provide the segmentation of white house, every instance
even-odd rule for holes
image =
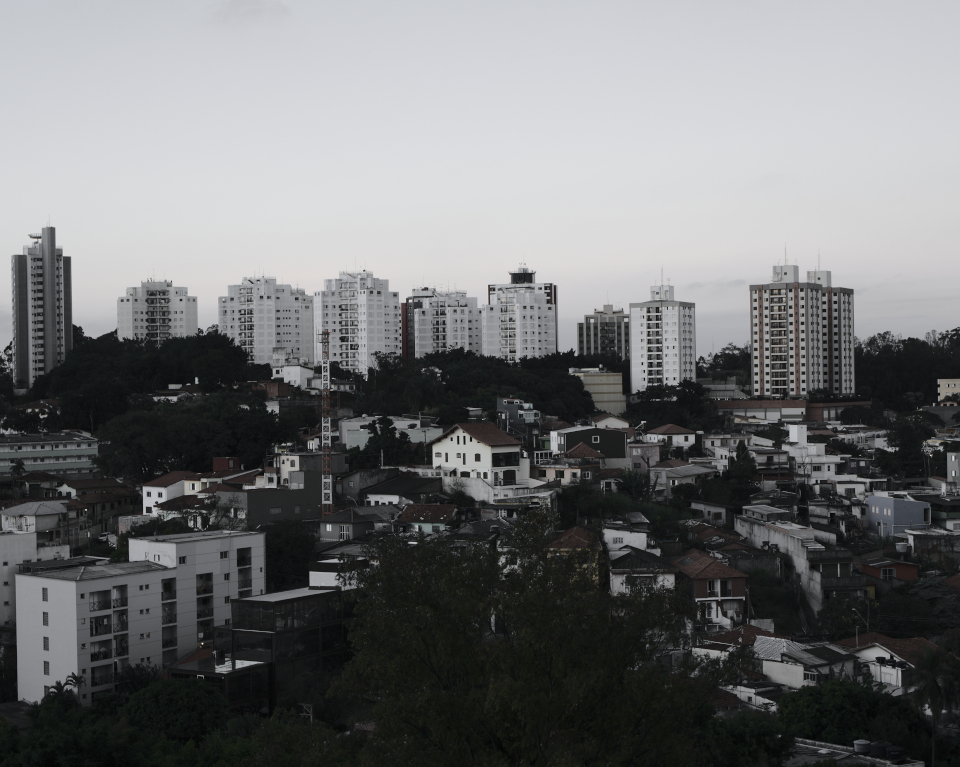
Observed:
[[[482,479],[494,485],[514,485],[529,479],[529,459],[522,458],[521,443],[489,422],[459,423],[429,445],[433,455],[433,467],[442,471],[443,476]]]
[[[696,432],[673,424],[667,424],[650,430],[643,435],[643,441],[653,443],[660,443],[672,448],[680,447],[686,449],[694,446],[696,441]]]
[[[200,484],[200,475],[185,471],[174,471],[144,483],[142,489],[143,514],[148,514],[152,513],[156,504],[193,492],[199,492],[202,488]],[[196,486],[196,491],[187,489],[191,482]]]

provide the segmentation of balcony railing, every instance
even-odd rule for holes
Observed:
[[[92,675],[91,680],[91,686],[99,686],[113,683],[113,673],[105,673],[98,675]]]
[[[177,646],[177,638],[172,638],[162,640],[162,649],[172,648]]]
[[[128,598],[125,596],[113,598],[112,603],[113,608],[127,607],[128,602]]]
[[[239,579],[238,582],[238,589],[247,589],[252,588],[252,579]]]
[[[126,657],[129,653],[128,643],[121,643],[116,645],[115,649],[115,653],[116,657]]]
[[[90,627],[90,636],[100,636],[112,633],[112,628],[110,623],[105,624],[92,624]]]
[[[196,586],[196,593],[198,596],[212,594],[213,588],[211,583],[204,583],[206,584]]]
[[[96,611],[100,611],[104,610],[111,609],[111,600],[108,599],[104,600],[91,600],[89,603],[89,609],[91,612]]]
[[[205,608],[197,610],[197,618],[200,619],[209,618],[213,616],[214,612],[213,608]]]
[[[170,601],[176,599],[176,594],[175,590],[171,590],[167,591],[161,591],[161,601]]]
[[[108,659],[112,657],[112,651],[108,648],[102,650],[91,652],[90,657],[91,662],[94,662]]]
[[[237,561],[237,568],[251,567],[252,563],[252,558],[248,556],[244,557],[238,556]]]
[[[114,632],[118,633],[127,631],[127,619],[117,619],[114,623]]]
[[[176,612],[164,612],[162,615],[162,625],[166,625],[175,624],[177,621],[177,616]]]

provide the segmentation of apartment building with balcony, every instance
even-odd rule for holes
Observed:
[[[63,361],[73,347],[72,302],[72,258],[63,256],[62,248],[57,248],[55,227],[47,226],[38,234],[29,234],[32,244],[23,246],[23,253],[11,256],[12,318],[12,375],[15,389],[25,389],[31,387],[37,378],[47,373]]]
[[[695,303],[674,301],[674,287],[670,285],[651,286],[651,301],[630,304],[630,318],[631,334],[630,343],[631,387],[634,392],[640,392],[654,385],[676,385],[685,380],[696,380],[696,336]]]
[[[240,284],[228,286],[228,295],[218,298],[218,319],[220,332],[228,336],[247,352],[250,361],[255,364],[274,364],[275,358],[312,365],[314,361],[314,298],[301,289],[277,282],[276,277],[261,277],[243,278]]]
[[[20,462],[25,473],[40,471],[53,475],[74,477],[94,474],[95,469],[94,462],[98,454],[98,442],[96,438],[84,433],[67,431],[36,434],[20,434],[0,435],[0,479],[12,477]]]
[[[578,354],[582,356],[591,355],[607,355],[627,359],[630,355],[630,315],[621,308],[614,309],[613,305],[604,305],[601,310],[596,310],[591,314],[585,315],[583,322],[577,324]]]
[[[770,283],[750,285],[752,339],[753,395],[769,397],[798,397],[819,389],[842,395],[855,393],[854,351],[854,290],[832,286],[831,271],[807,271],[805,282],[800,282],[798,266],[792,265],[775,265]]]
[[[486,356],[498,357],[514,363],[526,357],[540,357],[555,353],[558,347],[558,298],[557,287],[552,283],[536,283],[535,278],[536,272],[522,266],[510,274],[510,283],[488,285],[488,305],[481,307],[482,335],[482,353]]]
[[[456,349],[482,353],[482,338],[480,314],[476,298],[468,297],[465,291],[446,291],[425,287],[414,289],[412,295],[405,300],[402,309],[402,357],[407,358],[422,357],[428,354]]]
[[[369,369],[377,367],[375,355],[379,353],[400,355],[402,351],[402,326],[399,293],[389,291],[389,281],[375,277],[371,272],[364,270],[359,272],[341,272],[337,278],[324,280],[324,290],[314,293],[314,325],[316,329],[314,359],[321,360],[321,333],[328,331],[330,360],[338,363],[343,369],[366,376]]]
[[[197,297],[189,296],[187,288],[174,286],[173,281],[142,281],[141,286],[127,288],[125,295],[117,299],[117,338],[146,340],[158,343],[173,337],[193,336],[198,332]]]
[[[169,665],[201,646],[212,646],[215,625],[230,625],[232,600],[264,593],[264,537],[262,533],[220,531],[131,539],[129,563],[115,563],[66,560],[21,565],[16,579],[18,666],[18,687],[20,699],[37,703],[51,685],[75,673],[87,681],[80,691],[82,705],[90,705],[99,694],[112,692],[116,673],[130,664]]]

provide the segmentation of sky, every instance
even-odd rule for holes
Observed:
[[[775,262],[832,270],[834,285],[855,289],[857,336],[886,331],[916,336],[960,326],[955,278],[960,246],[960,45],[960,2],[564,2],[441,2],[354,0],[31,0],[0,0],[0,244],[11,256],[48,222],[73,264],[74,320],[90,336],[116,329],[116,298],[149,277],[170,279],[197,295],[202,328],[216,322],[216,299],[243,277],[266,274],[313,292],[341,270],[367,268],[405,297],[417,285],[454,286],[478,297],[522,262],[559,288],[560,349],[574,347],[577,321],[597,307],[644,301],[662,273],[680,300],[697,302],[698,355],[749,339],[749,284],[768,282]],[[10,340],[9,271],[0,278],[0,345]]]

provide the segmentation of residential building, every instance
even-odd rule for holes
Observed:
[[[321,333],[329,332],[329,348],[330,360],[336,362],[345,370],[366,376],[369,369],[377,367],[376,354],[400,355],[402,350],[401,316],[399,294],[389,290],[389,280],[374,277],[371,272],[365,270],[358,272],[341,272],[337,278],[324,280],[324,290],[314,293],[314,326],[316,330],[314,359],[321,360]]]
[[[497,425],[505,432],[519,439],[528,447],[536,447],[543,434],[542,414],[532,404],[513,397],[505,398],[497,397]]]
[[[674,301],[674,287],[670,285],[651,286],[651,301],[630,304],[630,322],[631,330],[630,351],[631,389],[635,392],[641,392],[654,385],[676,385],[685,380],[696,381],[696,338],[695,303]]]
[[[67,431],[38,434],[16,434],[0,436],[0,478],[15,476],[19,466],[24,472],[39,471],[60,476],[92,475],[95,471],[94,461],[98,454],[98,442],[96,438],[82,432]]]
[[[911,676],[914,669],[925,653],[934,652],[939,648],[934,643],[922,637],[904,638],[893,638],[874,632],[864,632],[844,639],[838,640],[836,644],[844,647],[858,657],[861,667],[869,670],[875,682],[883,685],[885,691],[893,695],[903,695],[911,691],[913,687]]]
[[[361,416],[340,419],[338,424],[339,440],[345,450],[355,447],[363,448],[369,439],[373,428],[380,428],[378,422],[383,416]],[[391,425],[400,433],[405,433],[412,443],[428,443],[441,435],[444,431],[443,427],[435,425],[434,420],[417,416],[386,416]]]
[[[881,538],[889,538],[910,528],[922,528],[932,523],[930,502],[916,499],[905,493],[868,494],[861,524],[865,530]]]
[[[406,506],[396,519],[396,526],[399,531],[431,535],[458,528],[466,520],[463,511],[453,504],[411,504]]]
[[[264,592],[264,534],[220,531],[130,539],[130,562],[114,563],[65,560],[23,565],[16,579],[17,605],[18,695],[23,701],[38,702],[55,682],[75,673],[87,681],[80,691],[81,705],[90,705],[97,696],[113,691],[114,674],[131,664],[167,665],[203,644],[212,643],[214,624],[227,624],[231,617],[230,600]]]
[[[613,305],[603,305],[602,309],[584,316],[584,321],[577,324],[578,346],[579,356],[596,355],[614,356],[622,359],[628,359],[630,355],[630,315],[621,308],[614,309]]]
[[[562,487],[572,484],[590,484],[599,485],[603,475],[604,455],[584,443],[580,443],[564,453],[545,456],[541,453],[536,454],[536,468],[531,468],[531,476],[546,482],[556,482]]]
[[[960,400],[960,378],[937,379],[938,397],[938,402],[943,402],[952,396],[957,395]]]
[[[624,594],[636,589],[664,589],[671,590],[675,587],[678,568],[651,551],[629,547],[609,551],[610,560],[609,565],[610,588],[611,594]]]
[[[72,273],[71,258],[63,256],[62,248],[57,248],[55,228],[47,225],[40,234],[29,234],[32,244],[23,246],[23,253],[11,256],[12,308],[12,376],[15,389],[28,389],[38,377],[47,373],[62,362],[73,347],[72,300]]]
[[[488,305],[481,307],[482,333],[482,353],[486,356],[499,357],[510,362],[515,362],[526,357],[541,357],[557,352],[558,334],[558,300],[557,287],[552,283],[535,283],[535,272],[523,266],[510,273],[510,283],[488,285]]]
[[[245,277],[241,283],[227,286],[227,296],[219,297],[218,316],[220,333],[228,336],[246,351],[251,362],[257,364],[274,364],[278,356],[287,364],[303,363],[311,366],[314,362],[314,299],[302,289],[278,283],[275,277]]]
[[[465,291],[445,291],[434,288],[416,288],[403,304],[402,321],[402,357],[407,358],[422,357],[428,354],[457,349],[482,353],[482,335],[480,313],[476,297],[468,297]]]
[[[632,459],[628,451],[627,434],[625,430],[600,428],[592,426],[578,426],[550,432],[550,449],[555,454],[566,454],[579,444],[583,444],[602,454],[604,466],[608,468],[628,469],[632,468]]]
[[[661,456],[661,443],[629,442],[630,468],[632,470],[647,474],[650,468],[660,462]]]
[[[679,459],[668,459],[649,468],[649,474],[651,491],[655,496],[670,498],[677,486],[689,484],[699,486],[704,480],[715,477],[717,473],[715,469],[704,466],[695,465]]]
[[[0,628],[14,625],[16,618],[16,599],[15,578],[20,564],[25,563],[67,559],[70,555],[70,545],[43,541],[39,541],[37,532],[21,532],[5,529],[0,534],[0,590]]]
[[[667,450],[680,448],[685,451],[695,446],[697,433],[689,429],[672,424],[664,424],[664,425],[651,429],[643,435],[643,442],[662,444]]]
[[[724,564],[705,552],[695,549],[691,549],[679,557],[673,558],[670,563],[678,569],[678,580],[690,588],[697,607],[699,620],[708,633],[732,628],[742,623],[745,612],[747,575]]]
[[[825,389],[835,394],[846,395],[855,394],[854,351],[854,290],[832,286],[831,271],[807,271],[806,282],[800,282],[798,266],[778,265],[773,267],[772,282],[750,286],[752,334],[753,392],[754,396],[787,397],[805,396],[818,389]]]
[[[569,368],[569,374],[581,379],[585,390],[591,395],[596,409],[604,413],[618,415],[626,411],[626,397],[623,391],[622,373],[610,371],[601,368]]]
[[[803,644],[778,637],[756,636],[752,647],[753,653],[760,661],[763,675],[770,681],[794,689],[815,685],[837,678],[857,679],[858,659],[856,654],[849,652],[849,648],[838,644]]]
[[[405,507],[411,504],[421,504],[426,503],[428,499],[443,492],[443,483],[441,477],[425,477],[410,473],[402,473],[384,481],[368,487],[364,490],[359,491],[361,504],[367,506],[392,506]]]
[[[202,488],[200,484],[200,476],[194,472],[184,471],[174,471],[144,483],[142,491],[143,514],[148,514],[152,513],[156,504],[187,494],[195,494]],[[187,490],[187,483],[192,480],[196,490]]]
[[[198,332],[197,297],[189,296],[187,288],[174,286],[172,281],[161,281],[151,280],[142,282],[140,286],[127,288],[125,296],[117,299],[117,334],[119,339],[140,339],[159,342],[175,337],[193,336]]]
[[[511,437],[489,422],[459,423],[429,445],[433,452],[433,468],[441,470],[444,476],[482,479],[494,485],[514,485],[529,478],[529,459],[522,458],[520,442]]]

